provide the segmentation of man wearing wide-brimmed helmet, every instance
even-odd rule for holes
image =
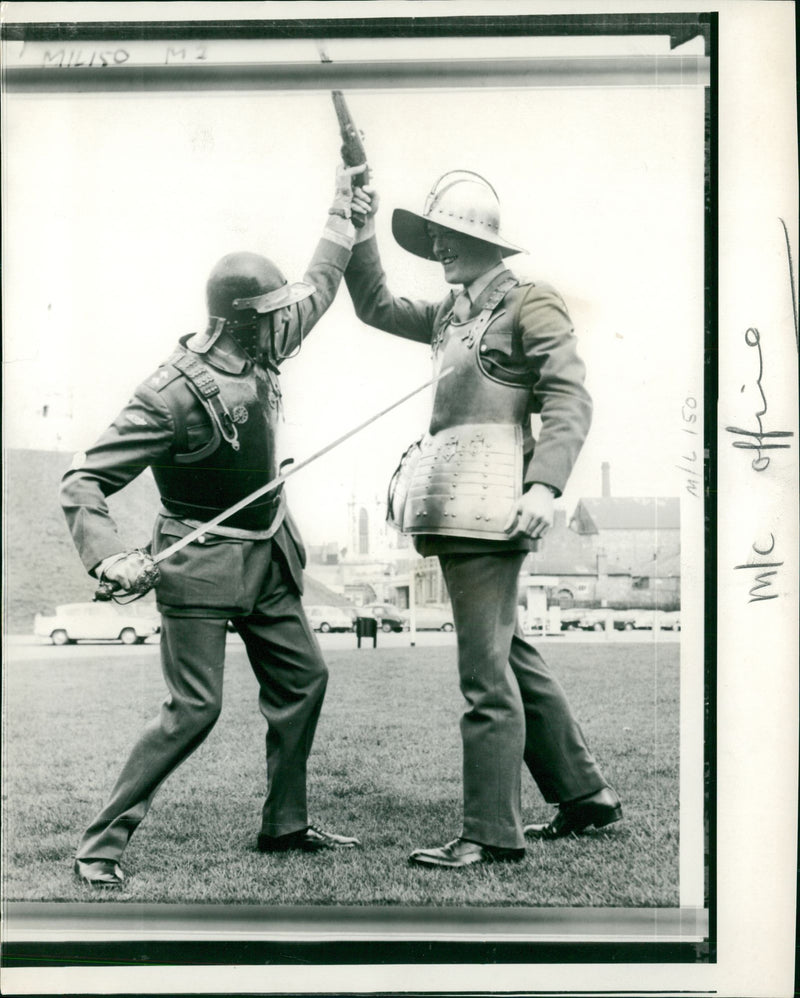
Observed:
[[[106,803],[84,833],[77,852],[75,873],[93,888],[119,888],[126,879],[119,862],[131,836],[145,816],[161,782],[205,739],[221,710],[226,631],[230,620],[241,636],[259,685],[259,706],[266,720],[267,787],[257,844],[262,853],[294,849],[309,852],[355,846],[358,840],[317,829],[309,821],[306,796],[306,767],[326,687],[327,669],[301,603],[305,551],[281,490],[266,493],[156,566],[153,557],[273,480],[278,473],[276,437],[282,403],[278,375],[282,362],[300,349],[304,338],[331,304],[348,261],[354,236],[353,213],[364,213],[368,203],[350,187],[354,170],[338,169],[336,195],[318,247],[302,281],[289,283],[274,262],[258,253],[237,251],[224,256],[212,269],[206,285],[208,324],[202,333],[185,336],[165,362],[135,390],[133,398],[93,447],[77,457],[62,483],[61,500],[76,546],[88,572],[124,594],[140,594],[153,586],[162,616],[161,658],[168,694],[159,714],[139,737]],[[105,501],[149,466],[162,499],[150,551],[125,550]]]
[[[520,280],[506,267],[505,258],[524,251],[501,234],[498,194],[481,175],[459,169],[439,177],[420,212],[396,208],[391,219],[395,241],[415,256],[441,264],[446,282],[460,288],[433,302],[395,296],[389,291],[374,236],[375,193],[369,220],[359,233],[345,277],[358,317],[370,325],[408,339],[431,344],[435,368],[448,374],[437,383],[428,432],[409,449],[392,480],[388,502],[390,520],[413,537],[421,555],[438,556],[450,596],[457,634],[460,686],[467,703],[462,719],[464,813],[461,832],[444,846],[414,849],[409,858],[414,864],[452,868],[525,857],[525,835],[551,839],[610,824],[621,818],[621,803],[600,771],[561,688],[534,647],[525,640],[517,622],[517,580],[524,559],[552,524],[554,499],[562,493],[589,428],[592,408],[566,304],[550,285]],[[559,808],[547,825],[523,827],[521,812],[521,770],[524,761],[546,800]],[[538,441],[531,434],[531,413],[542,416]]]

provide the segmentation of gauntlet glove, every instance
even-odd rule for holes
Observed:
[[[111,582],[126,593],[131,594],[143,595],[155,586],[159,580],[159,570],[149,553],[140,549],[122,553],[102,563],[99,577],[101,582]]]

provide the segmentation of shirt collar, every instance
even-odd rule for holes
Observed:
[[[502,261],[463,288],[473,305],[479,296],[489,285],[492,281],[507,269],[504,261]]]
[[[234,374],[241,374],[250,362],[235,342],[227,333],[223,332],[210,348],[198,353],[199,357],[210,366],[227,373]],[[180,340],[191,351],[193,347],[194,335]]]

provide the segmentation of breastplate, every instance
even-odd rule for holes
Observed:
[[[203,409],[208,422],[206,437],[213,432],[213,437],[193,452],[175,455],[172,461],[152,468],[165,508],[174,515],[208,520],[277,476],[276,440],[279,400],[279,391],[271,375],[254,366],[238,376],[214,369],[211,373],[219,388],[219,396],[230,414],[235,439],[226,439],[220,433],[211,416]],[[268,528],[278,504],[278,492],[267,495],[225,521],[231,527],[260,530]],[[188,411],[175,416],[188,419]]]
[[[528,414],[530,388],[502,384],[487,377],[479,367],[478,356],[482,342],[473,338],[472,329],[475,319],[465,323],[451,323],[445,334],[443,347],[437,354],[436,363],[443,369],[452,368],[452,373],[437,383],[429,431],[432,436],[444,429],[469,423],[505,423],[523,426]]]
[[[452,369],[450,374],[437,383],[429,431],[416,448],[406,470],[394,518],[404,533],[433,534],[507,541],[506,529],[521,493],[523,427],[528,413],[530,389],[502,384],[487,377],[479,366],[478,351],[487,323],[474,320],[463,323],[451,322],[445,330],[443,348],[436,351],[434,364],[442,370]]]

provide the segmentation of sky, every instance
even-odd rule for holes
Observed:
[[[4,446],[83,450],[99,435],[141,381],[169,354],[178,337],[204,326],[204,285],[214,261],[231,250],[251,249],[273,258],[290,280],[301,279],[323,227],[333,190],[340,137],[328,91],[5,95],[3,111],[6,155],[3,197]],[[518,276],[544,280],[559,289],[572,315],[595,406],[593,427],[560,504],[570,511],[580,497],[600,494],[601,464],[609,461],[614,496],[673,496],[682,492],[683,409],[689,396],[702,408],[703,236],[703,88],[696,86],[583,86],[459,89],[445,86],[401,91],[380,85],[347,93],[351,111],[363,133],[379,197],[378,240],[390,286],[398,295],[435,300],[447,291],[439,265],[410,256],[394,243],[390,230],[391,210],[399,206],[419,211],[436,178],[450,169],[473,169],[489,179],[500,195],[503,235],[529,252],[507,260]],[[283,372],[282,454],[300,461],[431,377],[430,351],[359,324],[343,285],[334,303]],[[293,508],[309,543],[345,542],[348,500],[381,497],[402,450],[426,429],[431,394],[427,390],[296,476],[288,488]],[[359,57],[359,52],[329,45],[333,58]],[[275,58],[305,58],[296,45]],[[530,54],[515,39],[509,54]],[[395,59],[397,48],[373,49]]]

